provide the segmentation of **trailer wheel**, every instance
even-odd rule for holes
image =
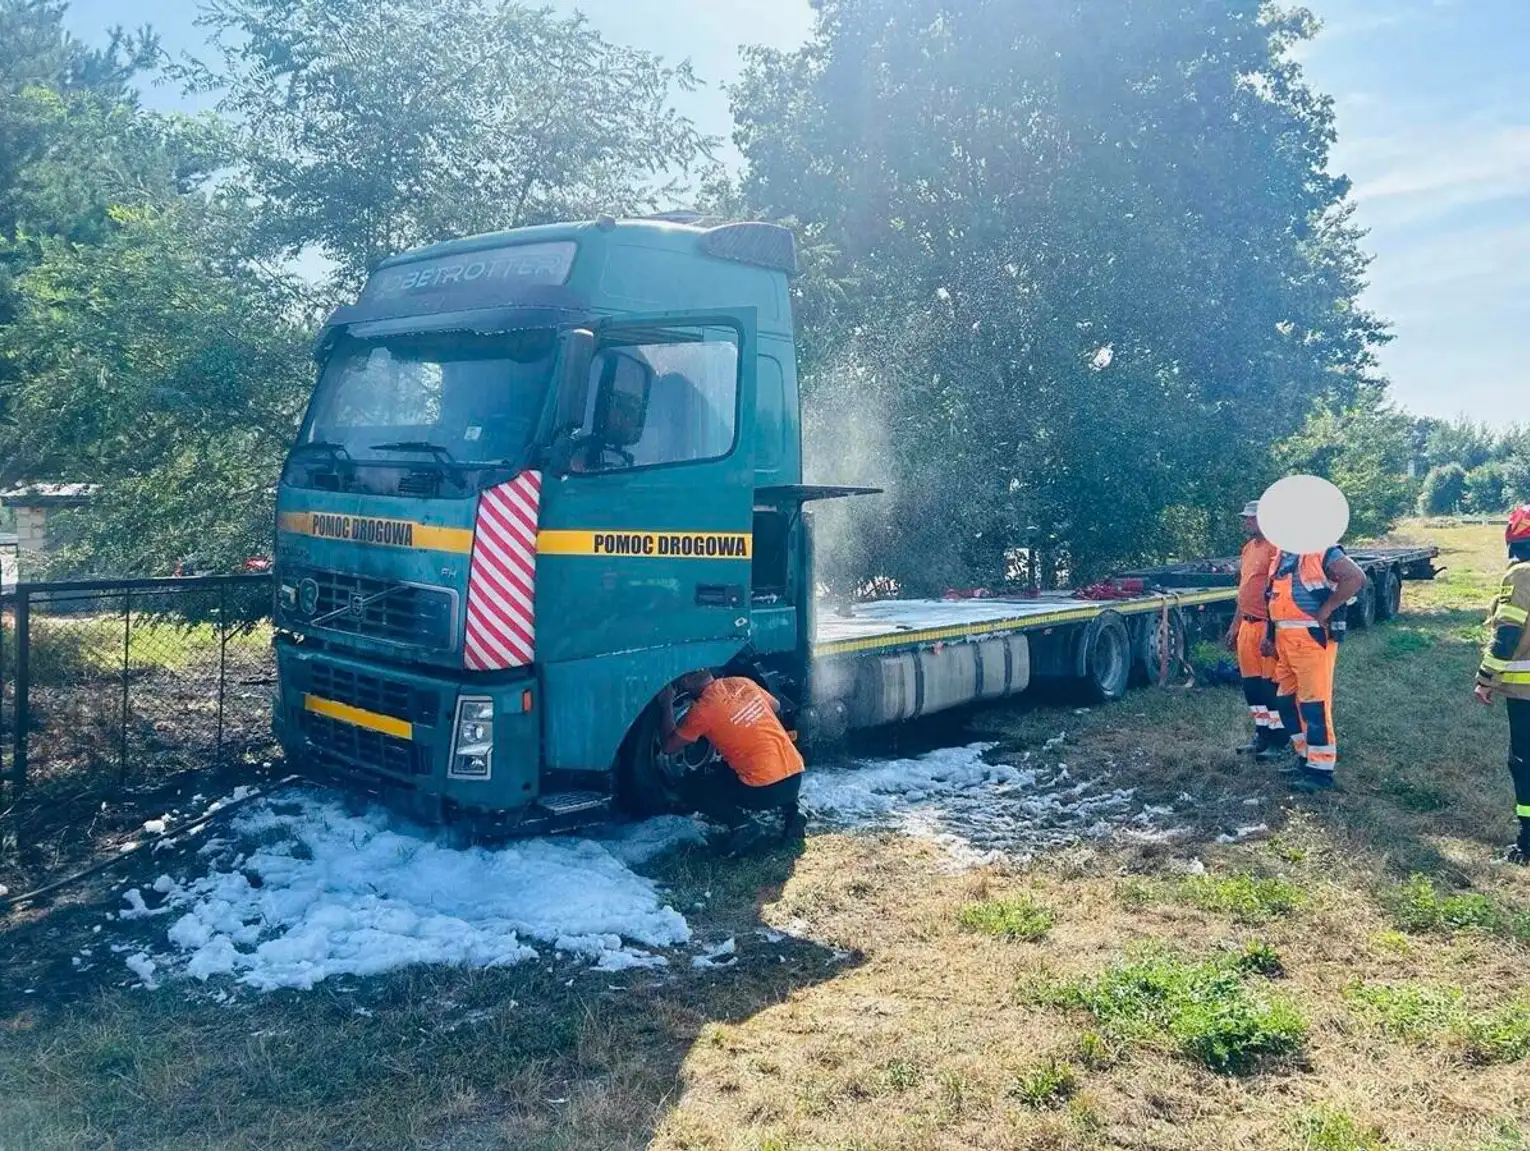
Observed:
[[[1162,653],[1160,638],[1160,613],[1142,613],[1137,622],[1135,641],[1132,646],[1132,676],[1139,683],[1157,683]],[[1180,608],[1171,608],[1168,613],[1168,630],[1167,663],[1172,676],[1183,663],[1186,651],[1187,629],[1184,614]]]
[[[1358,630],[1367,628],[1373,625],[1378,617],[1379,598],[1375,576],[1369,576],[1362,590],[1347,610],[1347,621],[1350,628]]]
[[[1393,618],[1401,612],[1402,581],[1396,568],[1387,567],[1377,583],[1376,618],[1383,621]]]
[[[1095,702],[1109,702],[1124,695],[1129,685],[1132,662],[1132,644],[1124,618],[1114,611],[1105,611],[1091,621],[1084,631],[1079,641],[1076,674],[1088,697]]]

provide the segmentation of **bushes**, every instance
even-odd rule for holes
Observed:
[[[1432,468],[1425,477],[1418,502],[1418,510],[1421,515],[1447,515],[1459,513],[1464,502],[1467,480],[1467,471],[1458,464],[1451,463]]]

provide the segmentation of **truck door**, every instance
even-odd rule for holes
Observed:
[[[537,611],[538,659],[551,663],[648,648],[735,639],[742,643],[749,633],[754,463],[756,334],[754,312],[750,309],[715,313],[628,318],[607,322],[598,329],[585,418],[566,472],[545,477],[538,552]]]

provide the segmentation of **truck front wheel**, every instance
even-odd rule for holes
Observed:
[[[674,754],[664,753],[662,728],[657,703],[648,708],[630,733],[623,747],[618,767],[617,792],[621,809],[631,815],[646,817],[683,811],[687,808],[685,781],[698,778],[718,762],[719,756],[710,743],[704,740],[691,744]]]

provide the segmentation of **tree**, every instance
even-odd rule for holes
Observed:
[[[1248,0],[1191,8],[1166,0],[1127,0],[1108,22],[1078,0],[822,0],[813,42],[795,54],[753,50],[732,101],[747,165],[740,192],[759,216],[795,220],[814,247],[830,255],[828,277],[854,286],[813,322],[804,374],[810,407],[868,374],[880,382],[870,405],[892,450],[883,463],[891,531],[873,516],[865,573],[895,575],[906,587],[933,590],[941,581],[1000,582],[1012,572],[1018,549],[1042,554],[1047,574],[1083,578],[1116,562],[1229,543],[1235,517],[1184,515],[1185,509],[1239,506],[1270,474],[1272,445],[1297,431],[1318,399],[1345,408],[1372,379],[1383,326],[1357,305],[1365,268],[1343,182],[1325,172],[1333,130],[1331,102],[1306,88],[1289,49],[1315,31],[1310,17]]]
[[[1351,508],[1350,537],[1363,539],[1383,535],[1409,509],[1413,495],[1406,472],[1412,451],[1412,419],[1384,401],[1384,394],[1377,388],[1364,393],[1355,405],[1339,410],[1322,405],[1311,414],[1301,431],[1280,445],[1275,458],[1284,472],[1319,475],[1331,481],[1345,493]]]
[[[1421,515],[1448,515],[1458,513],[1464,500],[1467,476],[1466,470],[1458,463],[1449,463],[1431,469],[1424,479],[1418,503],[1418,510]]]
[[[275,478],[310,388],[312,310],[302,285],[246,255],[256,250],[236,206],[192,195],[155,206],[112,210],[113,228],[100,245],[88,248],[57,237],[42,244],[42,260],[17,283],[22,307],[16,321],[0,332],[0,346],[20,370],[5,451],[25,469],[41,460],[61,461],[71,479],[101,485],[102,497],[72,525],[76,541],[62,558],[65,569],[103,574],[167,574],[178,558],[195,552],[228,571],[249,555],[269,553]]]
[[[220,52],[213,64],[182,71],[195,84],[224,93],[219,109],[237,126],[241,184],[259,208],[264,237],[292,255],[312,245],[335,265],[340,283],[353,289],[379,259],[425,241],[552,220],[647,211],[676,194],[676,182],[712,144],[671,107],[672,95],[695,84],[688,64],[665,66],[656,56],[607,43],[581,16],[558,18],[550,10],[494,0],[207,0],[200,23],[210,28]]]
[[[1496,438],[1488,428],[1462,417],[1451,422],[1428,418],[1417,421],[1423,435],[1425,464],[1430,468],[1456,463],[1469,472],[1493,459],[1498,449]]]
[[[1490,515],[1505,511],[1510,501],[1508,492],[1509,474],[1505,464],[1490,461],[1466,472],[1463,497],[1463,507],[1468,512],[1481,515]]]

